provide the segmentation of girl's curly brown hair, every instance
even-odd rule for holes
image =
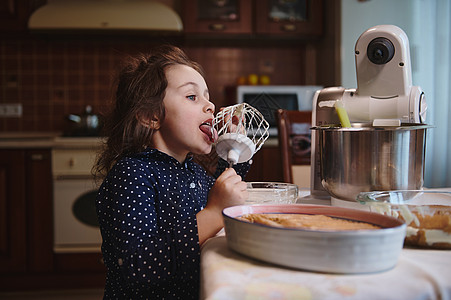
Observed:
[[[106,116],[103,131],[106,141],[102,150],[99,154],[93,169],[93,173],[97,179],[103,178],[115,163],[125,156],[143,151],[148,146],[154,131],[151,126],[145,126],[143,120],[158,120],[162,122],[166,116],[163,101],[168,83],[165,73],[168,67],[179,64],[190,66],[203,76],[203,71],[199,64],[190,60],[186,54],[179,48],[171,45],[163,45],[154,49],[148,54],[140,54],[126,59],[125,64],[119,73],[115,82],[116,90],[114,99],[114,106],[110,113]]]

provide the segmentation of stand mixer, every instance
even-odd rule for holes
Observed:
[[[334,193],[332,185],[339,183],[348,188],[360,188],[364,191],[385,188],[399,189],[413,186],[422,188],[425,137],[421,135],[423,142],[417,145],[397,145],[399,138],[406,139],[406,130],[410,142],[412,129],[416,135],[418,129],[424,131],[424,127],[419,128],[411,125],[420,125],[425,121],[427,105],[423,92],[420,87],[412,85],[411,65],[408,39],[403,30],[393,25],[379,25],[366,30],[358,39],[355,46],[355,58],[358,89],[346,89],[342,87],[331,87],[317,91],[314,97],[312,113],[311,182],[311,196],[318,199],[331,197],[344,198],[351,201],[354,195],[346,196]],[[376,183],[379,179],[372,175],[368,179],[368,184],[359,182],[358,187],[354,186],[350,175],[340,171],[336,171],[334,176],[340,177],[333,180],[326,174],[331,173],[331,168],[341,166],[332,164],[325,159],[337,159],[337,157],[326,157],[323,150],[334,146],[337,151],[342,151],[345,146],[347,153],[350,157],[342,157],[342,166],[347,167],[352,164],[356,171],[369,154],[362,150],[354,147],[367,147],[368,152],[377,151],[376,155],[372,155],[371,159],[378,155],[376,164],[368,165],[369,172],[387,167],[380,161],[398,150],[404,151],[408,154],[413,151],[412,147],[422,148],[422,156],[415,158],[415,163],[407,166],[405,157],[401,167],[386,172],[397,172],[395,180],[400,182],[399,186],[395,184],[387,187]],[[379,130],[372,134],[379,139],[379,135],[386,132],[388,136],[384,137],[384,141],[365,138],[367,144],[357,145],[361,140],[353,141],[351,139],[362,139],[354,133],[360,131],[354,127],[366,127]],[[340,126],[340,122],[336,109],[337,99],[346,112],[353,127],[348,131]],[[341,140],[328,140],[326,136],[327,132],[340,128]],[[414,176],[407,178],[411,172],[415,172]],[[350,144],[343,146],[347,139]],[[327,141],[333,144],[326,145]],[[323,131],[326,126],[330,128]],[[403,159],[396,157],[397,161]],[[370,144],[375,145],[372,149]],[[350,172],[354,171],[349,167]]]

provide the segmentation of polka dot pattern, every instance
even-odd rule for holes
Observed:
[[[96,203],[99,222],[103,240],[102,249],[105,264],[108,269],[105,290],[104,299],[199,299],[199,273],[200,251],[197,227],[196,214],[205,207],[209,191],[214,183],[214,178],[207,175],[203,169],[189,158],[183,164],[156,149],[149,149],[144,152],[121,160],[114,166],[100,187]],[[249,168],[243,167],[244,173]]]

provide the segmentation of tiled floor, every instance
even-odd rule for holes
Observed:
[[[73,290],[51,291],[28,292],[24,292],[4,293],[0,292],[0,299],[5,300],[68,300],[101,300],[103,296],[103,289],[91,289],[89,290]]]

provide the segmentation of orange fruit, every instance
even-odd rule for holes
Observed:
[[[259,78],[259,83],[262,85],[269,85],[270,83],[270,77],[266,75],[261,75]]]
[[[253,85],[257,85],[259,81],[258,77],[259,79],[258,75],[254,74],[250,74],[249,76],[248,74],[248,84]]]
[[[237,80],[237,85],[246,85],[247,81],[245,76],[240,76]]]

